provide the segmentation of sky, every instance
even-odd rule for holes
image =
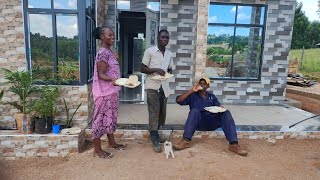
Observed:
[[[29,15],[30,19],[30,29],[31,33],[41,33],[39,34],[44,35],[47,37],[52,37],[52,16],[47,14],[31,14]],[[77,17],[74,15],[65,15],[61,14],[57,16],[56,20],[57,24],[57,32],[58,36],[62,36],[66,37],[71,38],[78,35],[78,26]],[[77,0],[54,0],[54,6],[55,8],[64,9],[77,9]],[[51,8],[50,0],[28,0],[29,2],[28,7],[31,8]]]
[[[235,13],[236,7],[233,5],[228,6],[224,5],[223,6],[219,5],[211,5],[209,8],[209,23],[233,23],[235,20]],[[298,0],[298,2],[302,2],[303,4],[303,10],[310,21],[316,21],[314,20],[320,21],[319,15],[317,12],[318,8],[317,3],[318,0]],[[252,8],[248,6],[239,6],[238,8],[238,12],[237,23],[241,23],[246,24],[250,23],[250,19]],[[218,35],[225,34],[233,35],[233,28],[227,27],[209,27],[208,29],[208,33],[210,34],[214,34]],[[249,31],[248,29],[243,28],[241,29],[237,29],[237,35],[248,35]],[[263,21],[263,17],[261,17],[260,23],[264,22]],[[264,12],[264,10],[262,10],[262,15]]]
[[[130,1],[128,0],[118,0],[117,3],[117,8],[120,9],[125,10],[129,10],[130,8]],[[158,2],[147,2],[147,8],[152,10],[155,11],[159,11],[159,9],[160,3]]]
[[[235,21],[236,6],[234,5],[210,5],[209,10],[209,20],[208,18],[209,23],[232,23],[232,25]],[[250,24],[251,22],[251,17],[252,7],[250,6],[238,6],[238,8],[237,23],[244,24]],[[233,36],[234,27],[225,27],[219,26],[221,27],[209,27],[208,29],[208,33],[211,34],[219,35],[224,34],[228,34],[231,36]],[[238,28],[236,34],[237,35],[244,35],[248,36],[249,34],[249,28]],[[264,19],[263,15],[261,17],[258,21],[258,23],[262,24]],[[263,6],[261,14],[265,14],[264,13],[265,10]]]
[[[319,0],[297,0],[298,2],[302,2],[303,4],[303,11],[305,11],[305,15],[308,17],[309,21],[313,21],[317,20],[320,21],[320,18],[316,11],[318,10],[317,1]]]

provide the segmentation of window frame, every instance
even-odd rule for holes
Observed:
[[[56,15],[62,14],[69,15],[74,15],[77,17],[78,25],[78,36],[79,60],[78,58],[79,64],[79,80],[70,82],[62,85],[81,85],[88,84],[89,82],[88,72],[87,68],[88,64],[87,59],[87,52],[86,45],[87,47],[86,36],[86,6],[85,1],[77,0],[77,9],[54,9],[54,0],[50,0],[51,8],[28,8],[28,0],[23,0],[23,15],[24,25],[25,43],[25,47],[27,66],[28,70],[32,69],[31,48],[29,20],[29,14],[46,14],[52,16],[52,49],[54,69],[55,74],[58,70],[58,65],[57,48],[58,50],[57,32]],[[54,84],[56,83],[48,81],[48,84]],[[95,6],[96,4],[96,0],[92,0]],[[91,7],[95,9],[95,17],[96,15],[96,7]]]
[[[232,3],[214,2],[210,2],[208,9],[208,15],[210,12],[210,6],[213,5],[223,5],[232,6],[232,5],[236,7],[235,15],[235,19],[233,23],[210,23],[208,22],[207,30],[211,27],[223,26],[224,27],[233,27],[232,54],[230,74],[231,75],[226,78],[216,77],[210,77],[211,80],[215,80],[238,81],[261,81],[261,70],[263,58],[263,53],[265,38],[266,25],[267,19],[268,9],[268,5],[264,4],[257,4],[237,3]],[[236,39],[236,28],[239,28],[237,27],[244,28],[262,28],[261,36],[260,51],[259,59],[258,74],[257,78],[250,78],[246,77],[244,78],[234,77],[232,76],[234,61],[234,47]],[[265,8],[263,16],[263,24],[258,24],[260,25],[254,24],[247,24],[237,23],[238,13],[238,8],[239,6],[258,7],[263,7]],[[209,19],[209,14],[208,17]]]

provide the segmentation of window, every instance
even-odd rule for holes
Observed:
[[[88,82],[92,82],[93,78],[94,68],[95,59],[96,51],[96,39],[92,37],[93,30],[94,30],[96,26],[95,15],[95,1],[93,0],[86,0],[86,43],[87,41],[86,53],[88,61],[85,61],[88,63],[87,68],[87,72]]]
[[[211,3],[209,7],[208,24],[207,47],[206,64],[205,75],[214,79],[226,79],[249,80],[259,80],[261,72],[260,73],[261,66],[263,47],[265,29],[266,9],[265,5],[228,4],[219,3]]]
[[[122,10],[130,10],[130,0],[117,0],[117,9]]]
[[[148,0],[147,3],[147,8],[154,11],[160,11],[160,4],[159,0]]]
[[[23,0],[24,13],[26,49],[28,68],[39,75],[39,79],[46,84],[84,84],[91,80],[93,70],[92,61],[94,62],[92,55],[95,51],[95,42],[92,38],[92,34],[85,33],[87,32],[91,33],[95,25],[95,0],[89,0],[83,1],[73,0]]]

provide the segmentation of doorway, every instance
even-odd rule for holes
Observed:
[[[141,85],[133,89],[121,86],[120,99],[121,102],[130,103],[146,103],[146,97],[144,89],[144,85],[145,75],[140,72],[140,68],[143,56],[145,49],[150,47],[156,45],[157,34],[158,30],[159,22],[159,12],[154,8],[150,10],[150,4],[146,1],[141,0],[140,6],[130,6],[130,3],[125,6],[118,6],[116,13],[116,50],[118,51],[120,58],[120,63],[121,75],[123,78],[127,78],[131,75],[137,75],[141,84]],[[151,3],[155,3],[154,1]]]

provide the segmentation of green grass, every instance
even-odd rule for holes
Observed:
[[[318,49],[305,49],[304,54],[302,65],[299,69],[299,70],[304,76],[318,79],[320,76],[320,48],[316,48]],[[290,53],[290,61],[292,61],[296,59],[300,61],[302,52],[302,50],[291,50]]]

